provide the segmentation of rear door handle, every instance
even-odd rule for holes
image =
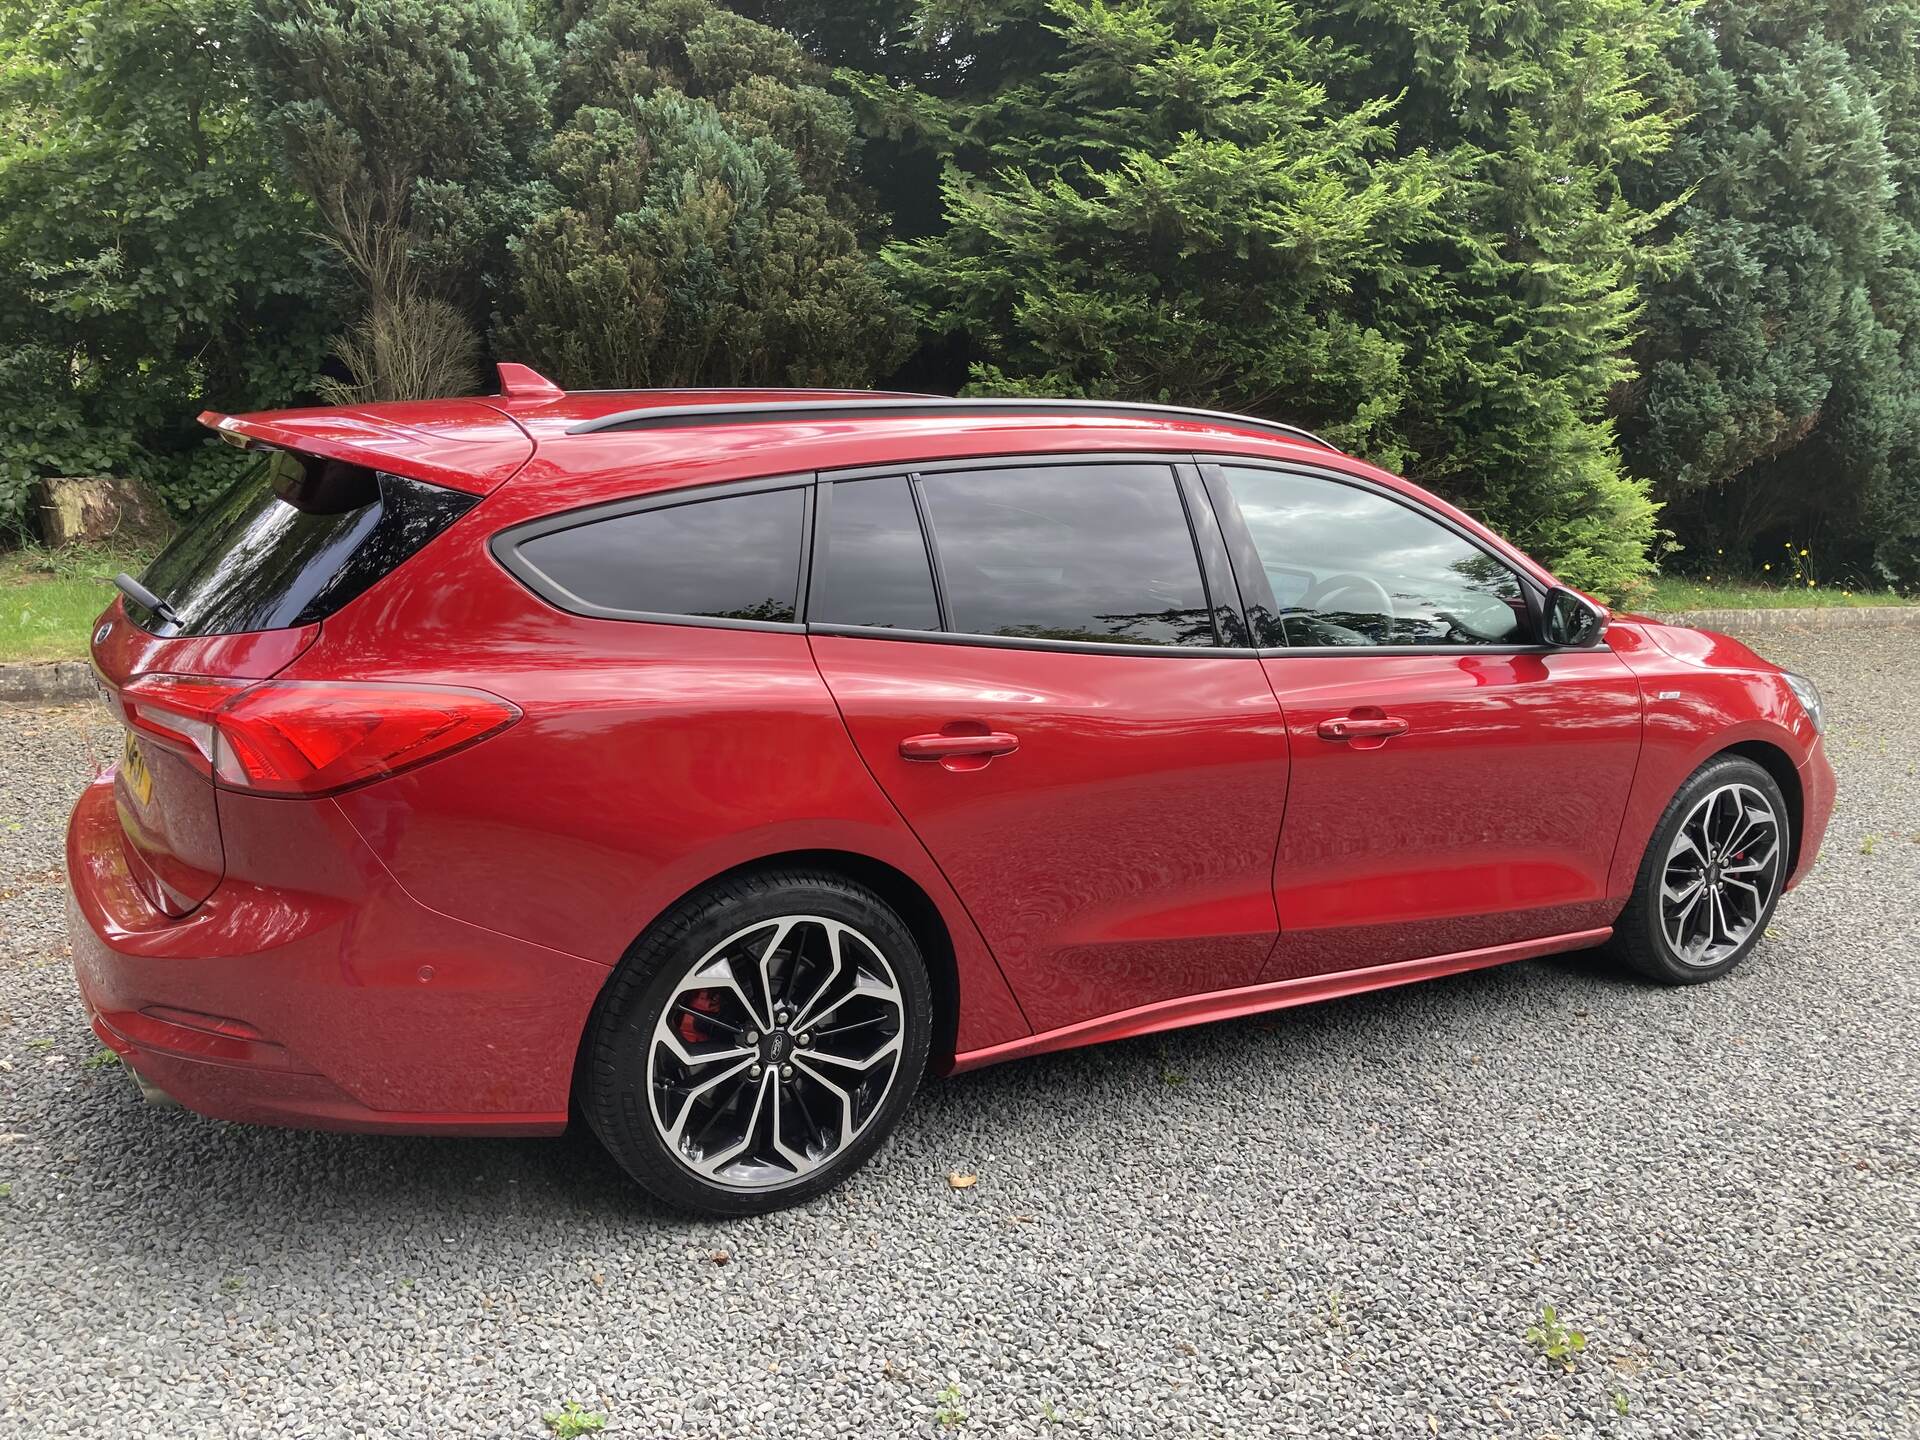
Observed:
[[[940,761],[968,757],[990,758],[1012,753],[1020,747],[1018,737],[1008,732],[990,731],[980,734],[931,733],[907,737],[900,742],[899,752],[903,758],[916,761]]]
[[[1412,728],[1404,718],[1390,716],[1370,717],[1351,716],[1327,719],[1319,723],[1316,733],[1324,740],[1335,742],[1370,739],[1382,740],[1406,734]]]

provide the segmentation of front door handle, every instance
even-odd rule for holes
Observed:
[[[1405,734],[1412,728],[1403,717],[1384,716],[1354,716],[1331,718],[1318,723],[1317,734],[1321,739],[1333,742],[1345,742],[1359,740],[1384,740]]]
[[[907,737],[900,742],[899,752],[903,758],[916,761],[941,761],[970,758],[988,759],[1012,753],[1019,748],[1018,736],[997,730],[974,734],[931,733]]]

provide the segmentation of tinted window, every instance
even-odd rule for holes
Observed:
[[[525,539],[517,546],[520,559],[570,596],[605,610],[777,622],[795,621],[804,508],[801,489],[783,489],[731,496],[620,515]]]
[[[824,550],[816,557],[809,622],[937,630],[939,622],[930,564],[910,488],[904,477],[837,483],[830,488]]]
[[[921,479],[945,584],[951,630],[980,635],[1134,644],[1213,645],[1216,638],[1184,509],[1170,468],[1150,465],[1087,465],[935,474]]]
[[[284,628],[322,620],[402,563],[477,502],[471,495],[345,463],[283,451],[266,451],[218,501],[165,549],[141,577],[145,586],[170,603],[181,622],[169,629],[129,599],[128,608],[142,626],[171,635],[211,635]]]
[[[1354,485],[1270,470],[1223,467],[1226,484],[1252,538],[1274,598],[1274,612],[1254,617],[1262,643],[1314,646],[1514,644],[1530,638],[1522,591],[1510,568],[1438,522],[1405,505]]]

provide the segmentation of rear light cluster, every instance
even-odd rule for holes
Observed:
[[[173,674],[147,674],[128,682],[118,697],[128,723],[141,736],[183,756],[221,787],[269,796],[312,797],[331,794],[390,776],[495,734],[519,719],[519,708],[496,696],[466,688],[350,682],[228,680]]]

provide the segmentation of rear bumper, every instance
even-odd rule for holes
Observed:
[[[1792,889],[1808,874],[1817,859],[1835,802],[1837,786],[1835,773],[1825,753],[1823,740],[1816,739],[1806,759],[1798,768],[1802,802],[1801,833],[1794,867],[1787,880],[1785,888]]]
[[[305,867],[314,888],[263,887],[228,878],[184,920],[167,917],[148,903],[128,871],[109,782],[96,782],[82,795],[70,823],[68,928],[78,986],[95,1030],[144,1084],[203,1114],[233,1121],[340,1130],[421,1133],[551,1134],[565,1128],[575,1052],[606,967],[453,919],[416,903],[391,878],[330,802],[287,801],[288,837],[326,843]]]

